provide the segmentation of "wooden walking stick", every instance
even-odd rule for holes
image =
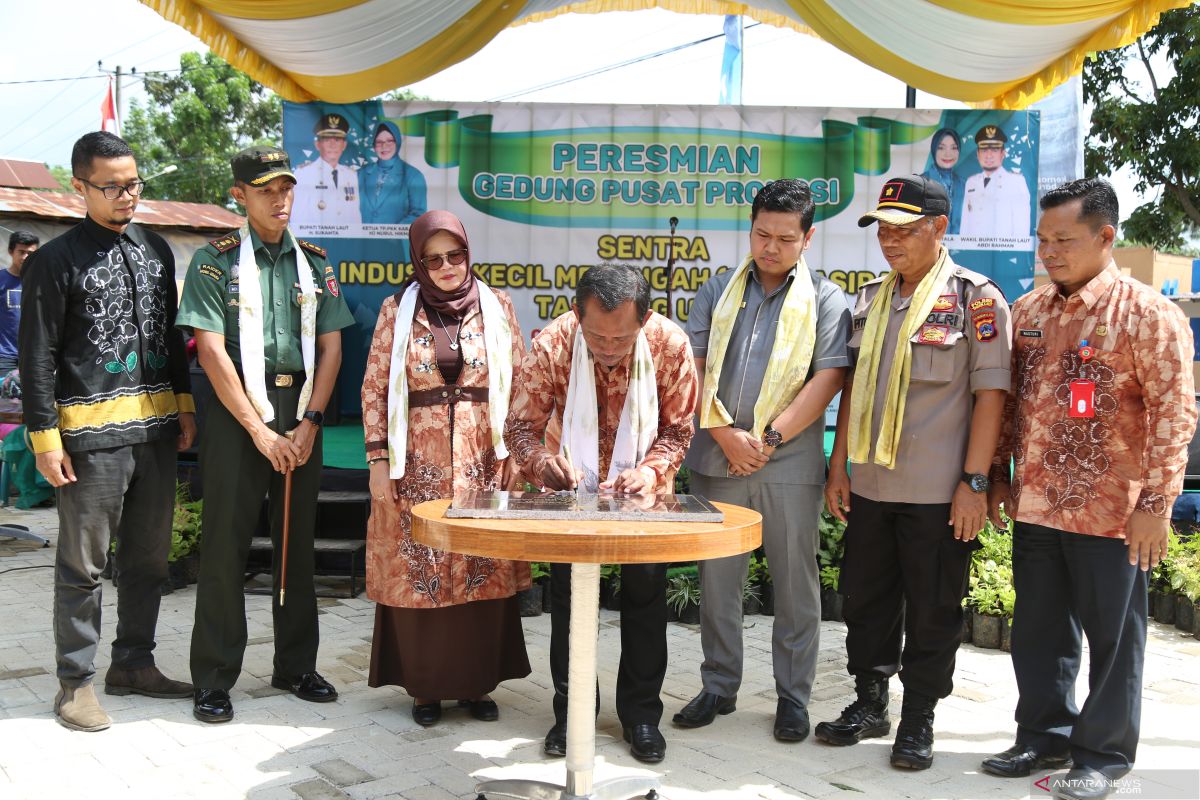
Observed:
[[[281,608],[285,603],[288,547],[290,524],[290,509],[291,503],[293,470],[289,470],[285,473],[284,494],[284,503],[280,571],[280,592],[279,597]],[[289,440],[293,439],[294,431],[289,431],[286,436]]]

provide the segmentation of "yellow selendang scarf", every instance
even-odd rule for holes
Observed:
[[[816,298],[811,274],[802,256],[796,267],[796,275],[786,295],[781,309],[769,363],[754,410],[752,436],[761,437],[763,431],[791,402],[804,384],[816,345]],[[708,353],[705,367],[704,390],[700,408],[700,427],[709,428],[732,424],[733,418],[717,397],[718,382],[735,320],[742,303],[752,258],[748,256],[737,269],[716,304],[710,326]]]
[[[893,470],[900,439],[912,362],[911,338],[928,318],[933,306],[956,266],[943,246],[934,265],[917,286],[902,324],[888,378],[879,434],[875,447],[874,464]],[[856,378],[852,394],[849,428],[849,458],[852,463],[867,463],[870,456],[870,434],[879,368],[887,325],[888,311],[893,291],[900,278],[893,270],[884,281],[871,303],[862,337],[856,373],[862,380]]]

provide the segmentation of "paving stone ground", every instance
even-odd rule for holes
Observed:
[[[540,742],[553,721],[548,665],[549,616],[525,619],[525,633],[533,673],[494,692],[502,716],[497,723],[473,722],[464,710],[448,708],[440,725],[426,730],[412,722],[408,695],[397,689],[366,686],[374,606],[367,598],[321,600],[319,670],[340,688],[336,704],[309,704],[269,686],[272,652],[269,597],[246,596],[250,640],[242,676],[232,694],[236,718],[217,727],[193,721],[190,702],[98,695],[115,722],[111,730],[86,735],[56,725],[51,706],[56,689],[51,613],[53,549],[0,539],[0,573],[0,599],[0,798],[255,798],[259,800],[371,800],[378,798],[445,800],[474,797],[475,780],[486,777],[532,777],[562,781],[564,762],[543,757]],[[699,628],[670,624],[670,665],[663,692],[668,758],[650,771],[629,756],[612,702],[620,639],[617,613],[601,611],[599,671],[602,695],[597,741],[597,778],[647,772],[658,777],[665,800],[781,798],[1047,798],[1027,780],[1001,780],[979,773],[979,760],[1011,744],[1016,693],[1008,654],[964,645],[959,651],[955,693],[937,707],[935,764],[926,773],[896,771],[887,764],[891,737],[833,749],[812,740],[789,745],[773,741],[771,727],[776,699],[770,668],[770,617],[746,617],[746,670],[736,712],[701,730],[675,730],[668,718],[699,690]],[[1200,745],[1200,641],[1153,622],[1149,637],[1138,770],[1195,768]],[[824,622],[819,667],[810,711],[814,722],[832,718],[852,699],[853,683],[844,671],[844,625]],[[195,595],[191,586],[163,598],[155,657],[165,673],[186,680]],[[54,510],[2,510],[0,521],[24,524],[56,539],[58,521]],[[115,591],[106,583],[102,642],[97,662],[98,688],[107,667],[115,623]],[[899,710],[899,686],[893,682],[893,711]],[[1078,695],[1086,697],[1086,665]]]

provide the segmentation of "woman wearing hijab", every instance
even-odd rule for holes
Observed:
[[[950,210],[947,234],[959,234],[962,214],[962,207],[965,194],[965,179],[955,172],[954,168],[959,160],[961,147],[961,138],[957,132],[950,128],[942,128],[935,133],[930,144],[932,164],[921,176],[927,179],[937,181],[945,187],[950,201]]]
[[[425,179],[420,172],[398,157],[401,135],[397,126],[389,120],[378,124],[373,141],[373,146],[378,158],[375,162],[359,170],[358,175],[361,218],[364,224],[410,224],[426,211],[427,192]]]
[[[502,489],[508,459],[502,436],[514,363],[522,357],[525,347],[509,296],[488,287],[473,274],[467,236],[460,219],[448,211],[428,211],[411,224],[409,238],[415,281],[382,303],[365,371],[362,402],[372,505],[367,534],[367,590],[377,605],[368,685],[399,685],[414,698],[413,720],[427,727],[441,719],[441,701],[457,699],[477,720],[497,720],[498,708],[488,695],[501,681],[524,677],[530,672],[515,592],[529,586],[529,564],[443,552],[415,542],[411,536],[411,507],[418,503],[464,492]]]

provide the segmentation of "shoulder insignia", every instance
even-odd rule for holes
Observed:
[[[326,257],[327,253],[326,249],[302,239],[297,240],[299,246],[322,257]]]
[[[884,272],[873,279],[864,283],[860,284],[860,289],[864,287],[882,283],[882,281],[886,279],[888,273]]]
[[[977,272],[961,267],[959,267],[954,270],[954,275],[978,287],[983,287],[994,283],[991,279]]]
[[[219,253],[224,253],[240,245],[240,233],[234,232],[218,239],[210,241],[209,244]]]

